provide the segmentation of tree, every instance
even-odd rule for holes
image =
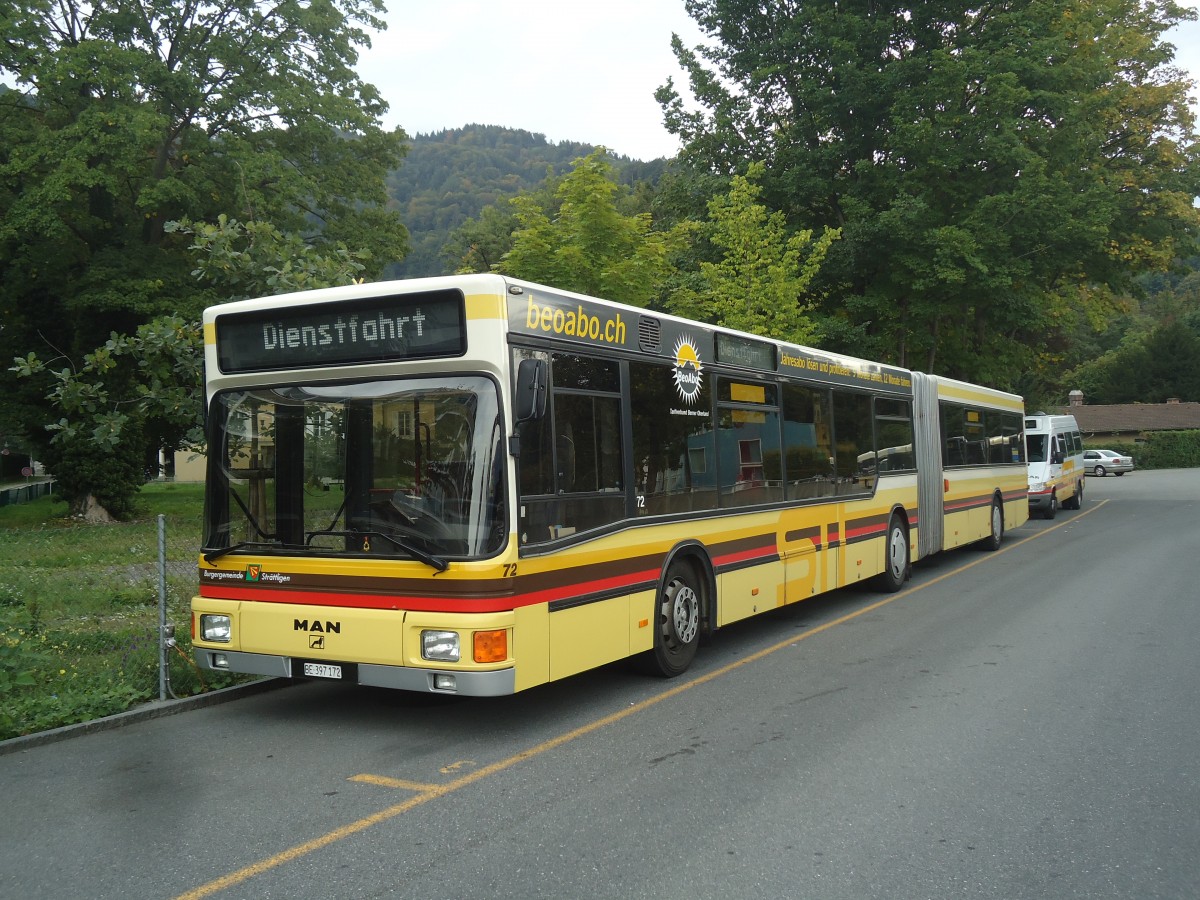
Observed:
[[[545,193],[523,193],[511,201],[517,223],[512,245],[494,270],[508,275],[644,307],[660,296],[673,270],[669,255],[684,244],[693,226],[684,223],[666,232],[653,231],[650,213],[622,214],[617,207],[618,186],[612,179],[612,168],[602,147],[574,162],[572,171],[558,181],[549,199]]]
[[[10,371],[23,378],[36,378],[51,385],[47,395],[60,417],[46,428],[54,435],[43,451],[43,460],[55,474],[62,496],[69,502],[71,515],[93,519],[126,518],[134,512],[134,497],[145,479],[144,454],[148,433],[157,432],[155,447],[199,446],[201,442],[203,343],[199,324],[169,315],[141,326],[133,337],[113,333],[105,344],[85,356],[81,365],[75,366],[64,356],[44,362],[35,353],[16,359]],[[58,370],[50,367],[56,362],[68,363]]]
[[[46,427],[52,436],[42,456],[54,474],[72,515],[101,520],[133,514],[136,495],[147,474],[139,448],[204,450],[203,338],[200,323],[169,315],[143,324],[132,337],[112,333],[106,343],[83,357],[82,365],[72,366],[66,354],[44,362],[35,352],[15,360],[10,372],[42,385],[58,419]],[[197,266],[192,275],[230,299],[347,284],[360,279],[367,252],[350,253],[342,244],[319,252],[295,235],[285,235],[267,223],[242,223],[220,216],[216,225],[167,223],[166,231],[191,235]],[[51,367],[60,361],[68,364],[58,369]]]
[[[698,173],[735,174],[752,158],[766,161],[763,202],[784,212],[793,228],[826,226],[842,229],[818,280],[825,334],[839,335],[851,352],[1002,385],[1033,364],[1084,315],[1101,324],[1138,272],[1163,267],[1193,246],[1200,217],[1190,201],[1200,190],[1195,126],[1182,77],[1169,66],[1172,50],[1161,38],[1172,24],[1195,15],[1172,2],[1040,0],[981,6],[962,2],[839,4],[737,0],[688,0],[687,9],[712,41],[699,52],[673,42],[701,109],[690,110],[670,82],[659,91],[667,126],[685,140],[684,158]]]
[[[134,334],[140,325],[167,313],[190,320],[220,295],[201,289],[192,275],[187,239],[165,227],[171,219],[213,223],[223,214],[301,236],[314,248],[345,246],[369,251],[365,273],[372,277],[406,252],[406,233],[397,216],[386,208],[385,174],[403,159],[405,135],[379,127],[386,103],[354,73],[358,47],[368,43],[368,30],[381,28],[382,0],[298,0],[277,4],[251,0],[111,0],[31,0],[0,10],[0,73],[20,89],[0,92],[0,320],[0,359],[55,347],[79,368],[99,334]],[[26,434],[45,449],[40,424],[58,419],[40,398],[46,386],[27,381],[0,395],[0,432]]]
[[[264,222],[240,222],[221,214],[215,223],[193,223],[186,220],[167,223],[166,230],[192,236],[190,249],[196,253],[196,267],[191,274],[224,299],[233,300],[346,284],[362,280],[372,254],[367,250],[352,251],[341,243],[314,246],[299,235],[283,233],[272,224]]]
[[[1080,367],[1072,373],[1073,383],[1082,390],[1089,403],[1107,404],[1118,403],[1161,403],[1173,398],[1185,401],[1200,401],[1200,335],[1181,322],[1167,322],[1159,325],[1147,335],[1133,335],[1118,348]]]
[[[700,261],[698,283],[688,283],[673,292],[668,306],[679,315],[798,343],[811,343],[814,337],[809,288],[838,232],[827,227],[814,244],[811,230],[787,235],[783,215],[756,202],[761,191],[755,181],[763,176],[763,164],[751,164],[746,176],[734,176],[729,192],[709,202],[708,239],[724,252],[719,262]]]
[[[484,207],[477,218],[470,219],[451,231],[442,249],[443,259],[459,273],[490,272],[496,270],[505,254],[512,249],[514,232],[518,223],[509,201],[503,198],[492,205]]]

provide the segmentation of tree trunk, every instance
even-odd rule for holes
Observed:
[[[82,498],[72,502],[71,509],[72,518],[81,520],[90,524],[111,524],[115,521],[106,509],[98,503],[93,495],[89,494]]]

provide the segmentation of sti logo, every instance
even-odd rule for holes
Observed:
[[[245,575],[245,580],[249,582],[255,582],[259,581],[261,574],[261,565],[251,565],[247,567]]]

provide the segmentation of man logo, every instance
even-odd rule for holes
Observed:
[[[675,357],[674,381],[680,398],[687,404],[694,404],[699,397],[702,385],[702,369],[697,348],[690,337],[682,336],[677,341],[674,349]]]
[[[312,649],[321,650],[325,649],[324,635],[314,634],[309,634],[309,648]]]
[[[328,634],[326,633],[339,634],[343,625],[338,621],[334,620],[318,620],[294,619],[293,631],[303,631],[312,634]]]

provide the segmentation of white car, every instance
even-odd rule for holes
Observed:
[[[1103,476],[1111,472],[1119,476],[1134,470],[1134,462],[1132,457],[1122,455],[1110,450],[1086,450],[1083,457],[1085,470],[1089,475]]]

